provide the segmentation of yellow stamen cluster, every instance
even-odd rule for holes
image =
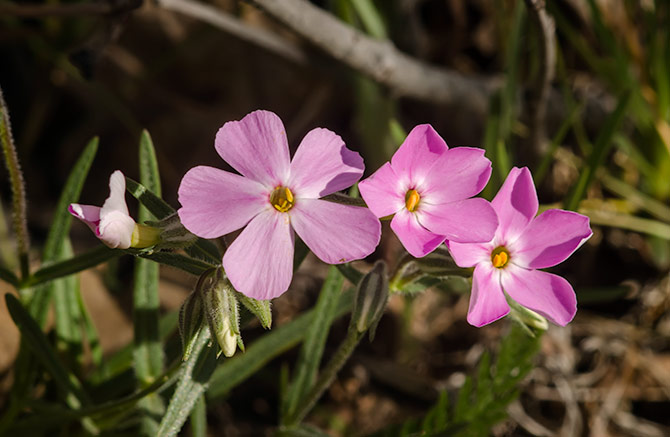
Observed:
[[[416,211],[420,201],[420,197],[419,193],[415,190],[414,189],[410,189],[406,194],[406,207],[408,211],[412,212]]]
[[[293,195],[290,189],[286,187],[279,186],[271,193],[270,198],[270,202],[274,208],[280,212],[286,212],[290,210],[295,204],[295,200]]]
[[[494,250],[491,254],[491,259],[493,266],[500,269],[505,267],[509,263],[510,257],[508,250],[505,247],[501,246]]]

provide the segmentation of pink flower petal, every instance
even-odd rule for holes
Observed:
[[[483,326],[499,319],[508,314],[510,310],[501,287],[499,280],[499,272],[495,271],[493,267],[486,266],[485,264],[478,264],[474,271],[472,288],[467,317],[467,322],[474,326],[479,327]]]
[[[96,234],[103,243],[112,248],[128,249],[131,246],[132,236],[136,223],[129,215],[121,211],[116,210],[112,210],[101,216],[100,221],[96,230]]]
[[[188,171],[181,181],[178,192],[178,199],[182,206],[178,212],[183,225],[191,232],[203,238],[214,238],[227,234],[244,226],[258,213],[269,207],[269,194],[268,189],[259,183],[247,178],[215,168],[204,166],[198,166]]]
[[[537,213],[538,207],[538,199],[534,184],[529,170],[525,167],[520,169],[515,167],[510,172],[505,182],[491,203],[497,214],[500,224],[499,235],[505,243],[511,243],[521,234],[523,230]]]
[[[561,277],[553,274],[536,270],[528,270],[511,264],[503,270],[502,279],[502,284],[505,291],[510,297],[523,306],[535,311],[544,316],[557,325],[564,326],[574,318],[577,309],[575,293],[568,281]]]
[[[291,228],[288,215],[268,209],[254,217],[248,225],[230,246],[223,256],[223,267],[234,288],[249,297],[262,300],[272,299],[284,293],[289,287],[292,277],[294,245],[294,234]]]
[[[435,205],[425,205],[419,204],[418,220],[425,228],[436,234],[445,235],[447,240],[463,243],[480,243],[492,240],[498,225],[498,221],[495,212],[487,200],[480,198],[471,198],[454,202]]]
[[[416,214],[403,209],[396,213],[391,223],[391,227],[407,251],[414,257],[422,257],[433,251],[445,240],[444,236],[432,233],[419,224]]]
[[[405,192],[391,164],[387,162],[383,165],[372,175],[359,183],[358,187],[362,196],[370,210],[378,217],[384,217],[396,213],[405,207]]]
[[[403,178],[408,178],[412,184],[422,185],[421,184],[438,157],[448,150],[446,143],[432,127],[428,124],[423,124],[415,127],[409,134],[401,146],[392,157],[391,164],[397,175]]]
[[[364,168],[363,160],[359,154],[348,149],[340,136],[327,129],[318,128],[312,130],[304,137],[297,150],[290,165],[290,178],[288,184],[298,198],[318,198],[342,190],[351,186],[362,176]]]
[[[102,220],[106,214],[113,211],[117,211],[129,216],[129,214],[125,199],[125,187],[126,189],[125,177],[121,171],[117,170],[112,173],[109,180],[110,194],[104,203],[100,211],[100,216]]]
[[[460,267],[467,268],[472,267],[479,263],[486,262],[490,262],[491,247],[490,243],[459,243],[452,241],[447,241],[447,246],[456,264]]]
[[[456,147],[448,150],[437,160],[427,175],[424,183],[421,188],[421,194],[429,203],[443,203],[461,200],[477,195],[486,186],[491,174],[491,161],[484,157],[484,149],[466,147]]]
[[[275,187],[286,182],[289,174],[289,152],[287,139],[284,127],[280,118],[272,112],[259,110],[246,115],[242,120],[226,122],[216,134],[215,147],[220,156],[237,171],[243,175],[268,186]]]
[[[299,236],[316,256],[323,261],[330,264],[337,264],[363,258],[369,255],[374,251],[380,240],[381,228],[379,220],[366,208],[344,205],[317,199],[299,199],[289,213],[292,225]]]
[[[544,212],[533,220],[516,242],[514,252],[515,264],[534,269],[554,266],[564,261],[592,235],[588,217],[571,211],[552,209]]]
[[[69,204],[68,210],[72,215],[88,225],[91,230],[95,233],[100,219],[100,212],[101,208],[97,206],[76,204]]]

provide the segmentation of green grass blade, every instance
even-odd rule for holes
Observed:
[[[627,214],[597,209],[581,208],[577,211],[588,216],[592,225],[597,225],[620,228],[645,234],[661,238],[665,240],[670,240],[670,225],[656,220],[641,218]]]
[[[57,350],[70,358],[73,362],[69,363],[71,367],[76,361],[78,366],[83,365],[83,337],[82,333],[83,321],[83,317],[78,302],[78,297],[80,294],[79,282],[77,276],[71,275],[53,281],[45,286],[50,288],[49,292],[53,298],[55,319],[55,328],[57,339],[56,346]],[[68,258],[72,256],[72,249],[69,238],[65,238],[60,247],[60,252],[57,258]]]
[[[158,292],[159,276],[159,265],[147,259],[139,257],[135,259],[133,306],[134,330],[134,353],[135,371],[141,388],[148,386],[163,372],[163,364],[164,356],[159,334],[159,296]],[[154,193],[160,195],[161,189],[154,147],[147,131],[143,131],[140,139],[139,154],[140,178],[142,184]],[[154,215],[144,207],[140,205],[139,214],[139,221],[143,222],[156,219]]]
[[[77,202],[89,171],[98,149],[98,138],[94,137],[89,142],[76,163],[73,167],[63,189],[56,208],[56,215],[49,231],[45,244],[43,254],[43,263],[52,262],[61,252],[61,248],[69,232],[72,220],[72,216],[68,211],[68,206],[72,203]]]
[[[16,275],[11,271],[5,268],[0,266],[0,279],[14,286],[14,287],[18,287],[19,283],[19,281]]]
[[[199,276],[207,270],[216,266],[213,264],[183,255],[177,253],[163,252],[156,252],[151,254],[139,254],[139,256],[158,263],[167,265],[178,268],[194,275]]]
[[[282,420],[285,421],[293,417],[302,398],[306,396],[314,384],[328,334],[336,312],[338,299],[345,278],[340,274],[336,267],[332,266],[323,285],[314,309],[315,315],[307,333],[297,361],[293,380],[288,390]]]
[[[375,38],[384,39],[388,37],[385,24],[383,19],[372,0],[349,0],[367,33]]]
[[[164,354],[159,333],[159,264],[138,256],[135,260],[133,304],[134,340],[133,358],[135,375],[137,379],[139,389],[145,388],[153,384],[155,380],[161,376],[164,368]],[[161,195],[160,177],[154,147],[149,133],[145,129],[141,135],[139,147],[139,159],[140,181],[147,189],[159,196]],[[141,400],[139,406],[143,413],[140,420],[140,432],[144,435],[154,435],[158,427],[158,418],[164,411],[164,405],[160,396],[153,395]],[[158,218],[145,207],[140,204],[138,219],[141,223]]]
[[[612,192],[660,220],[670,223],[670,207],[659,201],[639,191],[632,186],[608,174],[601,174],[600,179],[606,189]]]
[[[182,367],[178,384],[173,395],[170,400],[167,410],[160,424],[157,435],[163,437],[171,437],[177,435],[197,402],[207,389],[209,380],[216,365],[216,349],[207,346],[211,338],[208,327],[204,327],[200,332],[199,336],[195,343],[192,353]]]
[[[617,129],[624,117],[630,98],[630,92],[621,97],[616,108],[607,120],[597,138],[592,151],[585,166],[581,171],[580,176],[565,204],[566,209],[571,210],[576,210],[580,202],[584,197],[588,188],[594,177],[597,170],[603,163],[613,143],[612,139]]]
[[[316,313],[316,309],[311,309],[287,324],[274,329],[268,332],[247,347],[244,354],[238,354],[227,360],[215,370],[210,382],[210,387],[207,393],[208,399],[215,399],[225,395],[232,389],[243,382],[277,356],[300,343],[305,337],[313,323]],[[353,290],[349,290],[339,295],[337,306],[332,319],[336,319],[345,315],[351,310],[353,299]]]
[[[105,246],[100,246],[88,252],[81,254],[69,259],[52,264],[39,270],[32,275],[29,280],[20,284],[21,288],[30,287],[79,272],[95,266],[104,262],[110,259],[124,254],[126,252],[115,249],[111,249]]]
[[[19,301],[17,298],[10,294],[6,294],[5,298],[9,313],[25,339],[30,348],[44,367],[52,376],[56,384],[65,394],[66,401],[71,408],[77,409],[89,404],[89,400],[79,380],[63,366],[63,365],[36,321],[32,317]]]
[[[206,403],[204,395],[201,395],[191,413],[190,419],[191,429],[191,433],[192,437],[207,437],[207,426],[206,407]]]

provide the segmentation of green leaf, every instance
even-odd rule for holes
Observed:
[[[48,340],[37,323],[19,301],[17,298],[10,294],[6,294],[5,299],[10,315],[22,334],[30,348],[47,371],[50,373],[59,389],[65,394],[66,401],[71,408],[78,409],[89,404],[89,399],[78,379],[64,367],[57,355],[50,345]]]
[[[629,92],[621,97],[616,108],[605,123],[597,138],[592,151],[589,157],[585,167],[581,169],[580,177],[574,186],[565,204],[566,209],[573,210],[577,209],[581,200],[583,199],[590,184],[597,170],[603,163],[613,143],[612,139],[625,114],[631,94]]]
[[[19,281],[16,275],[11,271],[5,268],[0,266],[0,279],[4,280],[6,282],[15,287],[19,287]]]
[[[216,265],[210,263],[176,253],[164,252],[155,252],[153,253],[139,253],[139,256],[158,263],[178,268],[194,275],[199,276]]]
[[[225,395],[232,389],[244,381],[277,356],[293,347],[305,338],[316,317],[316,308],[301,315],[287,324],[274,329],[265,334],[248,346],[244,354],[239,354],[227,360],[215,370],[210,383],[210,388],[206,394],[211,400]],[[353,289],[339,295],[337,306],[332,318],[336,319],[348,313],[351,309],[353,297]]]
[[[163,437],[169,437],[177,435],[200,397],[204,394],[208,386],[208,382],[216,365],[216,350],[207,346],[211,339],[208,327],[203,327],[193,349],[193,353],[185,362],[180,373],[180,378],[174,393],[170,400],[167,410],[160,424],[157,434]]]
[[[133,353],[135,374],[139,384],[140,389],[151,385],[162,374],[164,367],[164,354],[159,333],[159,264],[137,256],[135,260],[134,279],[133,308],[134,330],[134,348]],[[144,130],[141,135],[139,147],[139,160],[140,182],[159,197],[161,192],[160,177],[153,144],[148,132]],[[158,396],[150,396],[140,401],[140,406],[143,413],[141,418],[140,429],[143,434],[148,435],[154,434],[158,426],[156,417],[160,417],[164,411],[163,399]],[[145,207],[140,205],[138,221],[142,223],[157,218]]]
[[[28,280],[21,283],[21,288],[31,287],[37,285],[91,268],[110,259],[124,254],[124,251],[109,248],[105,246],[100,246],[90,251],[66,260],[57,262],[41,269],[34,273]]]
[[[294,372],[294,378],[289,388],[286,399],[286,404],[283,409],[283,422],[293,416],[300,401],[310,390],[314,383],[325,345],[326,340],[336,311],[338,298],[345,278],[340,274],[336,267],[332,266],[323,285],[314,309],[315,315],[312,324],[309,328],[299,355]]]
[[[83,365],[83,335],[82,331],[83,325],[83,316],[78,302],[80,294],[79,282],[77,276],[72,275],[52,281],[44,287],[51,288],[47,292],[52,295],[54,303],[55,324],[57,339],[57,349],[63,352],[80,365]],[[70,243],[69,238],[65,238],[60,248],[60,252],[57,257],[60,258],[72,257],[72,249]]]
[[[202,395],[200,395],[191,413],[190,419],[191,427],[191,433],[192,437],[207,437],[207,428],[206,405],[205,397]]]

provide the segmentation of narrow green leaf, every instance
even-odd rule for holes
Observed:
[[[380,14],[372,0],[349,0],[362,23],[366,33],[375,38],[384,39],[388,37],[385,24]]]
[[[283,409],[283,422],[293,416],[298,405],[303,397],[307,395],[314,383],[322,356],[326,341],[337,307],[338,298],[344,281],[344,278],[334,266],[329,269],[328,275],[324,283],[315,306],[315,316],[306,336],[297,361],[293,379],[287,395],[287,403]]]
[[[53,377],[54,381],[66,396],[66,401],[71,408],[78,409],[90,403],[88,398],[79,380],[63,366],[55,351],[52,348],[48,340],[37,323],[19,301],[17,298],[10,294],[5,294],[6,303],[11,316],[17,326],[20,330],[28,345],[41,363]]]
[[[140,388],[148,386],[162,373],[164,356],[159,334],[159,296],[158,292],[159,276],[159,265],[147,259],[135,258],[133,306],[134,332],[134,359],[136,376],[140,384]],[[159,196],[161,192],[160,180],[154,147],[147,130],[142,132],[139,147],[139,163],[141,184]],[[156,218],[145,206],[139,206],[139,222],[144,222]]]
[[[91,268],[110,259],[124,254],[124,251],[109,248],[105,246],[100,246],[90,251],[66,260],[57,262],[48,266],[42,268],[36,272],[26,281],[20,284],[21,288],[31,287],[37,285]]]
[[[597,225],[620,228],[658,237],[666,240],[670,240],[670,225],[656,220],[642,218],[623,213],[584,208],[581,208],[577,211],[588,216],[592,224]]]
[[[176,253],[164,252],[155,252],[153,253],[140,253],[139,256],[158,263],[178,268],[194,275],[199,276],[207,270],[210,269],[216,265],[203,261]]]
[[[303,340],[313,323],[316,316],[316,307],[286,324],[266,333],[247,347],[245,354],[239,354],[227,360],[215,370],[210,382],[210,387],[207,394],[211,400],[225,395],[232,389],[244,381],[277,356],[293,347]],[[350,311],[353,299],[353,289],[339,295],[337,306],[333,318],[336,319],[345,315]]]
[[[641,192],[632,186],[608,174],[604,173],[599,177],[604,186],[610,191],[618,195],[632,204],[646,211],[660,220],[670,223],[670,207],[663,203]]]
[[[4,280],[6,282],[15,287],[18,287],[19,283],[19,281],[16,275],[11,271],[5,268],[0,266],[0,279]]]
[[[96,368],[102,364],[103,352],[96,326],[94,324],[84,302],[81,291],[77,295],[77,301],[83,320],[83,329],[91,354],[93,363]]]
[[[206,407],[206,403],[204,395],[200,395],[191,413],[190,419],[191,429],[191,437],[207,437],[207,426]]]
[[[83,365],[83,335],[82,331],[83,323],[83,319],[78,302],[78,296],[80,295],[79,282],[77,276],[71,275],[53,281],[46,285],[50,290],[54,303],[55,324],[57,339],[57,349],[63,352],[79,365]],[[72,256],[72,249],[69,238],[65,237],[62,242],[59,249],[60,253],[55,256],[58,258],[68,258]]]
[[[68,211],[69,204],[78,202],[80,194],[97,151],[98,147],[98,138],[94,137],[89,142],[73,167],[61,193],[56,209],[56,213],[45,243],[42,262],[46,263],[54,260],[61,251],[61,247],[69,233],[72,220],[72,216]]]
[[[204,326],[193,348],[193,352],[182,367],[179,381],[158,429],[157,435],[163,437],[171,437],[177,435],[197,402],[207,389],[209,380],[216,365],[216,349],[207,346],[211,339],[208,328]]]
[[[625,114],[630,98],[631,93],[627,93],[620,98],[616,108],[605,123],[595,142],[594,147],[585,167],[581,171],[580,176],[577,182],[573,187],[571,194],[565,204],[566,209],[572,210],[576,210],[580,202],[584,197],[589,186],[597,170],[604,161],[613,143],[612,139]]]

